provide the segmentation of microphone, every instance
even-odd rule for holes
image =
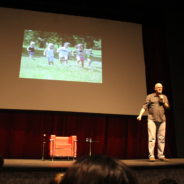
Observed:
[[[159,94],[159,99],[163,101],[164,96],[161,94]]]
[[[162,104],[166,103],[164,102],[164,98],[163,94],[159,94],[159,102]]]

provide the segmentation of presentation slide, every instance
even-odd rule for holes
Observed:
[[[1,42],[0,47],[1,56],[0,67],[1,76],[0,79],[1,88],[0,95],[0,109],[37,110],[91,113],[127,115],[137,115],[141,107],[145,100],[146,92],[146,86],[144,56],[142,38],[142,25],[134,23],[117,21],[104,19],[78,16],[26,10],[7,8],[0,8],[0,24],[1,22],[0,37]]]
[[[33,30],[25,30],[24,35],[23,48],[21,60],[20,74],[20,78],[44,79],[53,80],[74,81],[83,82],[87,82],[102,83],[102,65],[101,56],[102,58],[101,49],[101,39],[91,36],[69,35],[60,34],[56,32],[49,32]]]

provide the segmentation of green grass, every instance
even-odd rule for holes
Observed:
[[[48,63],[47,58],[43,57],[35,57],[34,59],[30,59],[30,58],[26,56],[22,56],[21,61],[21,65],[19,77],[22,78],[42,79],[51,80],[75,81],[83,82],[102,83],[102,63],[98,61],[94,61],[89,67],[87,60],[86,63],[85,61],[84,68],[82,68],[80,62],[79,65],[76,61],[72,60],[69,60],[67,64],[63,63],[60,63],[58,59],[54,59],[54,65],[48,65]]]

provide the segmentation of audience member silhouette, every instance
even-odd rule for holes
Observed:
[[[107,156],[99,155],[94,155],[92,156],[86,156],[82,157],[75,161],[75,163],[67,170],[62,179],[61,184],[138,184],[138,181],[134,175],[132,170],[121,161]]]
[[[165,178],[161,180],[160,179],[159,184],[177,184],[176,180],[171,178]]]

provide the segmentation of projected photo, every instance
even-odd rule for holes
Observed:
[[[32,30],[25,30],[22,48],[22,52],[20,70],[19,77],[22,78],[36,79],[55,80],[70,81],[81,82],[102,83],[102,39],[92,36],[83,36],[74,34],[70,35],[60,33],[52,32],[47,32]]]

